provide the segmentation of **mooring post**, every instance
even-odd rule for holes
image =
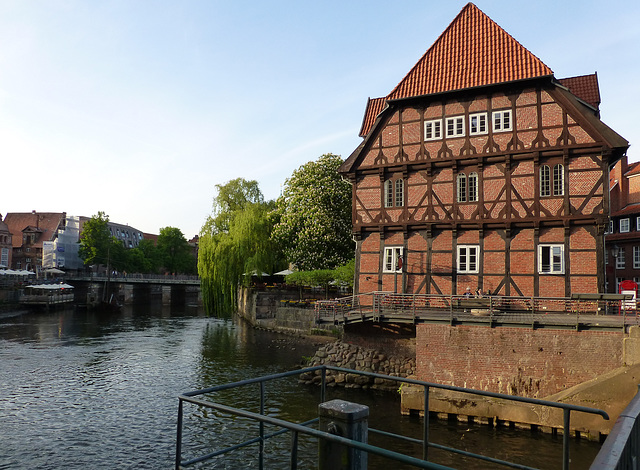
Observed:
[[[369,407],[337,399],[320,404],[318,409],[319,415],[319,430],[349,439],[367,443],[368,437],[368,425]],[[366,470],[368,456],[367,452],[323,439],[319,439],[319,470]]]

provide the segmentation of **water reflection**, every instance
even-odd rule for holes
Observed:
[[[132,308],[116,314],[103,314],[71,310],[7,315],[0,317],[0,413],[2,420],[0,439],[0,469],[171,468],[174,461],[177,396],[183,392],[297,368],[302,357],[312,355],[317,346],[261,331],[227,320],[208,318],[199,310],[173,310],[157,305]],[[516,459],[541,468],[559,468],[562,441],[549,436],[436,422],[430,431],[434,441]],[[186,416],[186,447],[192,455],[235,443],[257,433],[256,424],[242,419],[227,419],[208,410],[193,407]],[[418,437],[422,434],[420,419],[399,416],[399,397],[395,395],[329,389],[329,398],[341,398],[369,405],[371,410],[371,426]],[[269,414],[300,422],[317,416],[318,388],[302,386],[292,379],[269,383],[266,390],[267,410]],[[290,436],[284,435],[267,443],[267,468],[287,468]],[[255,385],[242,390],[216,395],[215,399],[256,411],[258,407],[259,386]],[[201,468],[254,468],[256,450],[254,446]],[[585,468],[599,447],[595,443],[573,442],[574,468]],[[299,468],[315,468],[316,441],[300,438]],[[440,463],[460,468],[483,468],[479,465],[433,451],[432,456]],[[421,452],[416,446],[371,437],[372,441],[402,452]],[[389,468],[389,462],[371,458],[371,469]]]

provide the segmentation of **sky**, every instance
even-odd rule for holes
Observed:
[[[0,212],[63,212],[76,216],[92,216],[103,210],[111,220],[156,235],[162,227],[178,227],[188,240],[198,233],[210,213],[217,186],[239,177],[257,181],[266,200],[277,198],[294,170],[328,152],[347,158],[362,140],[358,135],[368,97],[387,96],[467,3],[458,0],[334,1],[100,0],[0,0]],[[602,120],[630,142],[629,161],[640,161],[640,82],[640,1],[549,1],[529,2],[477,0],[480,9],[553,70],[556,79],[598,72]]]

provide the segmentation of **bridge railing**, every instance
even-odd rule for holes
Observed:
[[[640,457],[640,385],[639,391],[622,413],[618,417],[609,435],[605,441],[589,470],[634,470],[638,468]]]
[[[480,297],[459,295],[415,294],[403,294],[380,291],[329,300],[316,301],[316,321],[321,322],[330,322],[341,323],[362,320],[397,320],[444,319],[451,321],[510,322],[530,324],[540,323],[547,324],[575,324],[577,328],[584,319],[598,317],[598,321],[604,326],[607,322],[625,325],[638,324],[639,320],[635,302],[614,294],[579,294],[569,298],[506,296],[484,296]]]
[[[334,442],[384,457],[393,461],[408,464],[418,468],[437,469],[450,468],[428,461],[430,448],[461,455],[497,466],[533,470],[532,467],[430,442],[430,392],[439,389],[512,402],[545,407],[562,413],[563,446],[562,455],[562,469],[568,470],[570,465],[569,442],[571,432],[570,419],[572,412],[595,414],[608,421],[609,415],[603,410],[576,405],[458,387],[375,373],[323,365],[256,378],[185,393],[179,397],[177,428],[175,469],[181,469],[224,456],[249,446],[258,446],[258,452],[250,452],[258,462],[247,462],[253,468],[264,468],[265,444],[268,440],[284,433],[291,433],[290,468],[297,469],[297,462],[299,434]],[[369,433],[377,433],[422,447],[421,458],[413,457],[358,441],[321,431],[312,427],[318,424],[318,417],[298,424],[267,414],[266,386],[273,381],[308,373],[319,375],[321,379],[320,403],[327,402],[327,371],[365,376],[422,387],[424,399],[422,439],[418,439],[381,430],[369,428]],[[237,422],[237,416],[253,420],[259,425],[254,428],[257,434],[244,441],[225,446],[222,440],[213,439],[221,448],[209,450],[206,454],[184,459],[184,435],[190,428],[185,422],[185,408],[189,405],[217,411],[210,416],[228,416],[230,423]],[[218,392],[258,385],[254,392],[259,399],[258,412],[227,405],[211,398]],[[274,432],[267,432],[265,425],[275,428]],[[225,433],[226,424],[219,428]],[[206,412],[199,416],[209,416]],[[201,448],[196,452],[205,450]]]

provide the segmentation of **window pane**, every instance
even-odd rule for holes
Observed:
[[[477,253],[476,248],[470,246],[469,251],[469,262],[468,271],[473,272],[477,271]]]
[[[399,207],[404,205],[404,193],[403,191],[404,187],[403,183],[403,179],[398,179],[395,183],[395,205]]]
[[[544,165],[540,167],[540,196],[550,196],[550,169],[548,165]]]
[[[392,207],[393,203],[392,182],[391,180],[387,180],[385,183],[384,189],[385,195],[384,193],[385,201],[385,207]]]
[[[564,171],[563,165],[558,164],[554,166],[553,185],[554,183],[554,196],[564,195]]]
[[[551,270],[551,260],[550,251],[551,253],[550,247],[549,247],[543,246],[545,247],[541,247],[541,272],[550,272]]]
[[[553,248],[553,272],[562,272],[562,248],[557,246]]]
[[[477,188],[478,184],[478,177],[477,173],[473,172],[469,174],[468,183],[468,202],[477,202],[478,198],[478,192]]]
[[[393,253],[392,249],[389,248],[385,248],[385,271],[391,271],[392,269],[392,261]]]
[[[462,174],[459,174],[457,178],[458,187],[457,188],[457,201],[460,202],[466,202],[466,175]]]

